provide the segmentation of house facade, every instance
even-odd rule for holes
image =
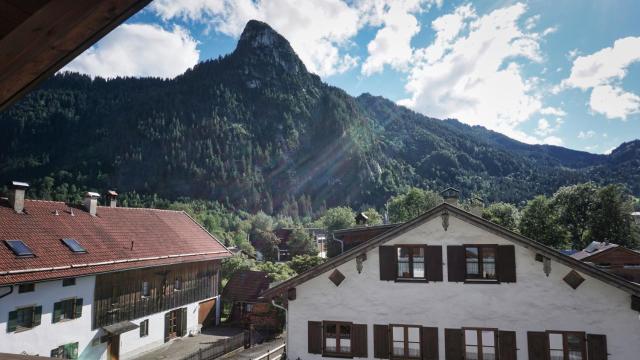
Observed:
[[[445,202],[417,218],[366,242],[323,264],[264,292],[265,297],[287,297],[287,354],[290,359],[309,360],[336,357],[395,359],[498,359],[502,360],[519,359],[541,360],[562,359],[636,359],[640,351],[640,286],[578,261]]]
[[[28,354],[61,358],[100,359],[123,359],[130,358],[179,337],[198,332],[201,327],[218,323],[220,308],[218,290],[220,260],[231,255],[225,247],[184,212],[149,209],[117,208],[113,192],[108,206],[97,206],[98,194],[89,193],[82,207],[71,206],[62,202],[23,200],[27,184],[13,184],[8,199],[0,199],[0,324],[0,353]]]
[[[640,252],[615,244],[594,241],[586,248],[571,255],[575,259],[594,265],[606,271],[624,278],[633,282],[640,283]]]

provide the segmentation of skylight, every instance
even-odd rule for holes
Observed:
[[[81,246],[78,242],[78,241],[74,239],[66,238],[67,239],[62,239],[62,241],[72,252],[77,253],[87,253],[86,249]]]
[[[20,240],[5,240],[6,245],[11,249],[16,256],[21,257],[30,257],[34,256],[34,254],[30,248],[23,242]]]

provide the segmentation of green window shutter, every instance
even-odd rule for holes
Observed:
[[[35,306],[33,312],[34,310],[33,317],[33,327],[37,326],[41,324],[42,306]]]
[[[80,318],[82,315],[83,298],[76,298],[75,300],[74,319],[76,318]]]
[[[10,313],[9,311],[7,326],[7,332],[13,332],[16,330],[17,324],[17,311],[11,311]]]
[[[78,357],[78,342],[74,342],[76,343],[70,343],[63,346],[64,350],[64,354],[65,358],[70,359],[77,359]]]
[[[52,350],[51,349],[50,357],[53,358],[59,358],[60,356],[60,348],[56,348]]]
[[[56,323],[60,321],[61,314],[62,308],[62,302],[58,302],[54,303],[54,308],[52,320],[53,323]]]

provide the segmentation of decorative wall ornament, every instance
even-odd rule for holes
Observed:
[[[362,254],[356,257],[356,268],[359,274],[360,273],[361,273],[363,269],[363,262],[367,260],[366,253],[364,254]]]
[[[574,270],[571,270],[563,279],[566,283],[574,289],[577,289],[580,284],[585,280],[579,273]]]
[[[447,230],[449,226],[449,214],[448,210],[445,209],[442,213],[441,215],[442,219],[442,225],[444,230],[447,231]]]
[[[329,279],[335,284],[333,285],[339,286],[344,279],[346,278],[339,270],[335,269],[329,277]]]
[[[543,270],[547,277],[550,275],[551,269],[551,259],[547,257],[544,257],[543,260]]]

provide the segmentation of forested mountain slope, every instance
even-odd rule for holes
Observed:
[[[357,207],[364,204],[381,206],[390,195],[409,185],[439,189],[449,184],[483,196],[490,200],[521,201],[537,194],[554,192],[558,186],[591,180],[603,183],[626,182],[636,195],[640,193],[640,142],[626,143],[606,157],[552,146],[527,145],[481,127],[471,127],[454,120],[431,119],[394,104],[386,99],[365,94],[355,98],[321,81],[319,77],[308,72],[287,41],[264,23],[252,21],[247,24],[235,51],[227,56],[201,63],[174,80],[123,78],[108,80],[75,74],[56,75],[37,90],[0,115],[0,181],[19,179],[54,187],[75,184],[97,190],[109,188],[158,194],[169,199],[184,196],[219,200],[231,206],[248,210],[281,211],[309,215],[313,208],[345,204]]]

